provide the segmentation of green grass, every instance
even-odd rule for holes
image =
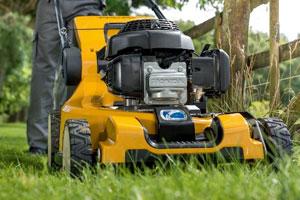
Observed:
[[[82,199],[86,200],[93,199],[170,199],[272,199],[300,199],[300,168],[298,160],[299,153],[297,149],[293,157],[281,162],[278,171],[264,163],[258,163],[253,165],[245,164],[229,164],[217,166],[200,166],[195,162],[191,161],[186,164],[176,162],[166,169],[159,167],[154,169],[138,170],[134,173],[129,172],[126,168],[121,167],[116,170],[112,167],[108,167],[104,169],[98,169],[96,175],[86,171],[83,180],[72,179],[62,172],[56,173],[50,173],[47,168],[47,161],[45,157],[28,155],[27,150],[25,131],[25,126],[22,124],[6,124],[0,126],[0,199]]]

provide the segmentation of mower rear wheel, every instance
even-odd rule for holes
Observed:
[[[60,111],[56,110],[54,110],[49,114],[48,129],[48,167],[51,169],[60,169],[61,167],[61,162],[56,161],[55,157],[57,154],[59,150],[59,145],[60,125]]]
[[[68,120],[65,125],[63,144],[63,170],[67,171],[70,175],[75,176],[79,176],[85,167],[91,167],[96,164],[97,154],[93,151],[91,141],[91,132],[87,121],[83,120]]]
[[[291,155],[292,151],[292,144],[291,135],[287,127],[282,120],[281,120],[277,118],[265,118],[263,119],[259,119],[261,125],[265,134],[264,133],[264,138],[267,150],[267,158],[271,161],[273,161],[279,158],[281,158],[288,155]]]

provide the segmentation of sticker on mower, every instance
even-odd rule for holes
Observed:
[[[187,116],[185,112],[181,110],[161,110],[160,113],[160,115],[163,120],[170,121],[183,121],[187,120]]]

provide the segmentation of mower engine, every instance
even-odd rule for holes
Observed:
[[[175,23],[164,19],[151,19],[147,20],[140,20],[129,22],[123,27],[120,33],[110,38],[107,45],[105,58],[106,62],[99,60],[99,70],[105,75],[103,79],[112,93],[119,95],[135,105],[179,105],[192,104],[198,101],[204,96],[215,96],[225,92],[229,85],[230,72],[228,55],[222,50],[204,50],[200,56],[194,56],[194,46],[191,38],[183,34]]]

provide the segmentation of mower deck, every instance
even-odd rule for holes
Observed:
[[[159,142],[155,139],[156,119],[154,113],[143,113],[106,109],[84,109],[67,106],[63,110],[62,115],[61,130],[64,130],[64,120],[73,119],[83,119],[88,120],[91,132],[92,149],[100,149],[101,155],[98,161],[102,163],[123,163],[128,162],[130,152],[144,152],[143,154],[146,160],[148,155],[180,155],[191,154],[195,155],[200,154],[211,154],[232,148],[236,148],[242,150],[242,159],[246,160],[259,159],[264,159],[264,148],[262,142],[251,138],[252,130],[246,119],[240,113],[222,115],[216,116],[219,121],[218,138],[213,141],[199,140],[189,141]],[[199,138],[204,134],[204,130],[210,127],[213,119],[207,118],[194,117],[193,121],[195,128],[195,136]],[[143,156],[138,156],[140,161],[143,160]],[[63,148],[62,142],[60,146],[61,152]],[[63,141],[63,134],[61,134],[61,141]]]
[[[105,163],[122,163],[126,162],[126,156],[129,151],[145,151],[155,155],[162,155],[166,154],[170,155],[195,154],[207,154],[219,152],[223,149],[236,147],[242,149],[243,159],[247,160],[254,159],[264,159],[264,152],[262,143],[253,139],[251,139],[249,127],[244,118],[239,114],[226,115],[219,116],[223,129],[222,138],[217,144],[200,141],[186,142],[156,143],[155,141],[151,140],[147,132],[137,119],[130,117],[111,117],[107,123],[107,130],[106,128],[107,139],[99,144],[101,151],[101,158],[100,162]],[[231,121],[230,125],[227,121]],[[232,123],[233,120],[236,123]]]

